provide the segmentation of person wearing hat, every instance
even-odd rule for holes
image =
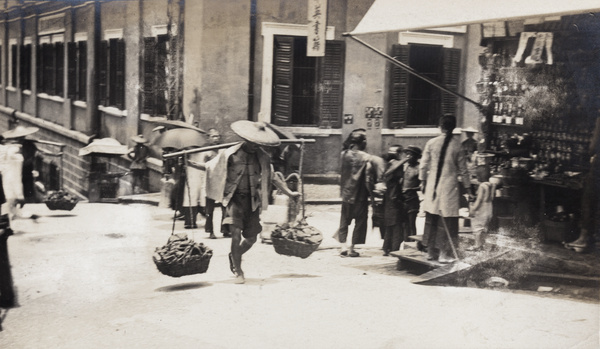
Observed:
[[[231,124],[231,129],[245,141],[221,151],[214,159],[206,163],[207,177],[207,197],[221,203],[225,208],[225,216],[223,223],[232,236],[231,249],[229,256],[230,269],[236,277],[236,283],[245,283],[244,273],[242,269],[242,255],[248,251],[257,240],[257,236],[261,232],[260,215],[262,209],[266,209],[268,205],[268,193],[272,183],[285,194],[292,197],[299,197],[300,193],[290,191],[285,182],[273,175],[270,155],[262,148],[279,146],[280,142],[279,138],[265,123],[240,120]]]
[[[20,144],[21,148],[21,153],[23,157],[22,174],[22,181],[24,198],[26,203],[31,203],[36,201],[36,195],[34,171],[36,154],[38,150],[34,140],[26,138],[40,130],[36,127],[26,127],[18,124],[14,129],[7,131],[2,134],[5,143]]]
[[[388,256],[390,251],[397,251],[402,241],[403,234],[402,229],[405,218],[403,207],[402,190],[402,181],[404,170],[404,163],[408,160],[400,158],[404,147],[400,145],[391,145],[385,157],[388,159],[384,173],[381,181],[375,185],[374,197],[381,191],[383,192],[382,199],[382,218],[379,227],[380,231],[383,235],[383,246],[384,256]],[[372,211],[374,217],[377,210],[374,204]]]
[[[471,158],[474,152],[477,151],[477,142],[474,138],[474,134],[479,131],[472,127],[468,127],[461,130],[465,133],[466,139],[462,141],[461,146],[461,151],[466,155],[467,162],[471,162]]]
[[[132,161],[130,167],[133,181],[132,188],[134,194],[140,193],[145,188],[147,188],[146,181],[147,175],[146,177],[147,166],[146,161],[149,156],[149,149],[147,145],[148,141],[143,135],[131,136],[131,140],[137,144],[128,150],[128,156]]]
[[[365,243],[367,230],[369,197],[372,196],[372,189],[382,176],[384,167],[383,159],[377,156],[373,156],[365,152],[367,142],[365,129],[355,129],[344,142],[341,155],[340,186],[342,202],[342,208],[339,227],[333,237],[340,243],[340,256],[345,257],[359,257],[359,253],[354,250],[355,245]],[[351,244],[347,247],[348,228],[353,219],[355,221]]]
[[[404,241],[407,241],[408,236],[417,235],[416,226],[416,219],[420,209],[420,199],[418,194],[421,182],[419,179],[419,160],[421,157],[422,152],[420,148],[413,145],[410,145],[404,149],[406,162],[404,166],[404,173],[402,185],[402,190],[403,206],[406,216],[404,232]]]

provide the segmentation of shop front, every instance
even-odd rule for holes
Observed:
[[[467,102],[468,107],[477,109],[477,122],[481,137],[479,164],[485,175],[483,179],[493,178],[493,182],[498,183],[493,225],[497,228],[503,228],[516,223],[525,227],[539,227],[545,241],[571,241],[577,237],[582,213],[581,197],[584,192],[584,180],[590,171],[590,157],[589,148],[599,111],[600,60],[597,49],[600,42],[600,6],[594,1],[565,2],[561,1],[495,2],[490,1],[449,3],[433,1],[411,5],[387,0],[376,0],[354,31],[344,35],[370,48],[361,36],[367,34],[476,24],[481,26],[480,51],[470,50],[470,61],[477,62],[467,67],[471,73],[479,72],[479,78],[461,95],[434,81],[430,83],[442,90],[452,94]],[[372,50],[415,76],[420,75],[391,56]]]

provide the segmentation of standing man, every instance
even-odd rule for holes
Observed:
[[[236,277],[236,283],[245,283],[244,273],[241,266],[242,255],[248,251],[257,240],[257,235],[263,230],[260,221],[260,211],[268,207],[268,193],[272,180],[276,187],[289,196],[298,197],[300,193],[290,191],[282,180],[272,174],[270,155],[261,147],[274,147],[280,144],[278,136],[263,123],[241,120],[233,123],[230,128],[245,141],[233,146],[219,153],[217,157],[206,164],[208,180],[207,195],[226,207],[223,224],[228,227],[228,231],[232,234],[231,251],[229,255],[230,268]]]
[[[201,204],[204,197],[205,205],[205,215],[206,219],[205,228],[205,232],[208,233],[211,239],[216,239],[214,232],[214,226],[213,222],[214,216],[214,210],[217,205],[222,207],[221,231],[224,237],[229,237],[231,236],[224,228],[222,223],[225,215],[225,208],[220,203],[216,203],[215,200],[206,195],[206,174],[205,172],[204,185],[202,189]],[[221,135],[215,128],[211,128],[208,130],[209,146],[221,144]],[[202,162],[208,162],[217,156],[217,151],[214,150],[201,153],[203,157]]]
[[[144,188],[147,188],[147,166],[146,161],[149,156],[149,149],[147,145],[148,141],[142,134],[130,138],[136,145],[128,150],[128,156],[130,160],[132,160],[130,167],[133,181],[132,186],[133,194],[137,194],[143,192]]]
[[[359,253],[354,250],[355,245],[365,243],[367,230],[368,210],[368,201],[373,185],[382,174],[384,165],[381,158],[372,156],[365,152],[366,146],[366,129],[355,129],[344,143],[344,149],[341,155],[341,188],[342,208],[339,227],[334,236],[341,245],[340,256],[359,257]],[[352,242],[348,248],[346,244],[348,233],[348,227],[353,220],[355,220],[354,230],[352,236]]]
[[[462,141],[461,145],[461,149],[463,153],[466,158],[467,162],[471,162],[471,157],[476,150],[477,152],[477,142],[474,138],[474,134],[479,132],[475,128],[471,127],[468,127],[461,130],[466,134],[466,139]]]

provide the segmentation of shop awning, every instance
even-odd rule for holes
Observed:
[[[546,17],[593,12],[600,12],[600,0],[594,0],[452,0],[426,0],[422,1],[406,0],[375,0],[371,7],[351,34],[352,35],[425,29],[463,25],[477,23],[483,23],[506,20],[512,20],[536,17]]]

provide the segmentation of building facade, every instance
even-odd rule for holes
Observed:
[[[366,128],[368,136],[368,152],[379,155],[393,144],[423,146],[427,140],[438,134],[437,119],[444,112],[456,113],[460,126],[476,126],[480,117],[476,108],[413,77],[342,34],[353,29],[370,7],[372,0],[329,0],[327,4],[325,56],[308,58],[308,1],[253,0],[205,0],[201,1],[167,0],[112,1],[7,1],[1,10],[0,39],[0,131],[8,130],[10,120],[40,128],[36,138],[65,144],[62,167],[56,158],[40,156],[39,167],[42,179],[51,190],[57,184],[56,176],[61,172],[65,189],[85,197],[90,193],[90,177],[96,162],[106,161],[114,171],[126,172],[130,162],[124,156],[104,159],[78,155],[78,151],[96,138],[111,138],[132,147],[131,137],[140,133],[150,140],[156,137],[154,120],[183,119],[204,129],[218,128],[226,142],[238,140],[229,127],[231,122],[244,119],[270,122],[298,136],[315,139],[316,143],[307,145],[303,172],[310,178],[337,178],[342,141],[355,128]],[[479,44],[481,26],[473,25],[417,32],[372,34],[364,37],[370,44],[408,64],[460,94],[476,96],[472,88],[478,80],[477,58],[483,49]],[[154,152],[149,161],[149,191],[159,191],[162,166],[159,152]],[[126,192],[128,176],[121,178],[122,193]]]

